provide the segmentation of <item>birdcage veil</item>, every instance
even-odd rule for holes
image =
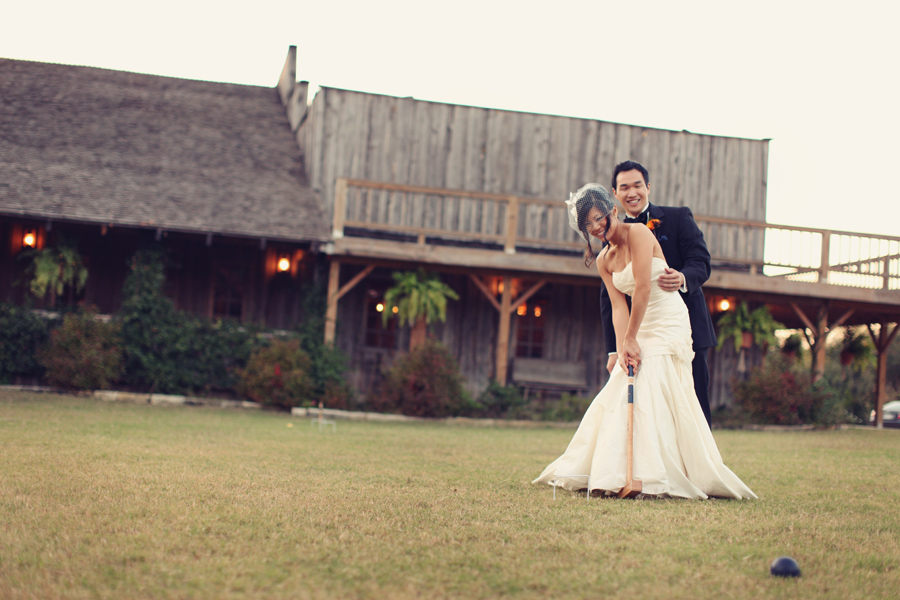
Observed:
[[[613,212],[614,204],[613,196],[601,185],[596,183],[588,183],[574,193],[570,193],[570,197],[566,201],[570,227],[576,231],[582,239],[590,244],[590,237],[586,229],[587,216],[591,208],[599,209],[602,218]]]

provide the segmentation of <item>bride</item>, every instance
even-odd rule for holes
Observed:
[[[585,264],[589,267],[596,257],[597,267],[611,298],[618,364],[607,383],[590,405],[565,453],[547,467],[533,483],[550,483],[573,491],[590,487],[588,493],[614,495],[626,484],[626,439],[627,366],[634,367],[634,478],[642,482],[642,494],[648,496],[705,499],[709,496],[740,499],[757,496],[724,464],[695,394],[691,366],[693,356],[688,310],[678,294],[666,293],[654,283],[667,266],[661,247],[650,229],[642,224],[626,224],[619,221],[614,199],[601,184],[586,184],[568,200],[570,223],[586,241]],[[597,258],[591,246],[591,236],[607,244]],[[632,296],[630,315],[625,295]]]

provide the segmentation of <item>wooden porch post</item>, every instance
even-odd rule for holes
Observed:
[[[335,338],[338,299],[338,289],[340,277],[340,261],[333,258],[330,267],[327,294],[327,304],[324,341],[326,345],[332,346]]]
[[[509,338],[511,314],[510,305],[511,307],[512,277],[503,277],[503,289],[500,306],[499,317],[499,328],[497,345],[496,366],[497,381],[499,385],[505,386],[507,382],[508,359],[509,351],[508,345]]]
[[[337,309],[338,301],[364,278],[375,269],[375,265],[369,265],[362,270],[343,286],[339,288],[340,272],[340,261],[333,258],[330,269],[327,301],[325,339],[325,343],[329,345],[333,345],[336,327]]]
[[[506,385],[509,353],[508,342],[509,336],[511,315],[518,307],[529,299],[545,285],[547,281],[543,280],[536,283],[513,302],[511,292],[512,277],[503,277],[503,287],[502,300],[499,304],[486,285],[476,275],[470,275],[471,279],[496,309],[499,314],[499,327],[496,360],[496,380],[501,385]]]
[[[875,398],[875,426],[879,429],[883,428],[883,406],[887,400],[886,383],[887,357],[889,347],[900,327],[896,322],[892,330],[888,331],[889,324],[882,322],[880,328],[877,338],[870,324],[867,327],[877,351],[877,364]]]
[[[811,332],[811,336],[803,332],[810,346],[813,358],[812,365],[812,374],[814,382],[819,380],[824,374],[826,358],[826,341],[830,332],[841,325],[854,313],[854,309],[850,309],[829,326],[828,321],[828,304],[824,304],[819,308],[817,323],[813,324],[807,316],[796,303],[790,302],[791,307]]]
[[[813,382],[818,381],[824,374],[826,358],[826,341],[829,333],[828,326],[828,311],[827,306],[823,306],[819,309],[817,325],[816,343],[814,359]]]

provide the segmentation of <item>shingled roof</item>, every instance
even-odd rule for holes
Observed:
[[[0,59],[0,214],[272,239],[326,241],[331,235],[320,197],[308,186],[303,173],[302,158],[275,88],[197,81],[93,68]]]

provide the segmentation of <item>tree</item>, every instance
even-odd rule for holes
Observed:
[[[400,325],[407,324],[412,328],[410,336],[410,351],[423,344],[427,336],[427,327],[437,318],[443,323],[446,319],[446,306],[448,297],[457,301],[460,296],[451,288],[442,282],[437,274],[426,272],[421,268],[414,272],[396,272],[392,274],[396,284],[385,293],[385,309],[382,313],[384,324],[395,315],[390,308],[396,306],[398,310],[396,315],[400,320]]]

